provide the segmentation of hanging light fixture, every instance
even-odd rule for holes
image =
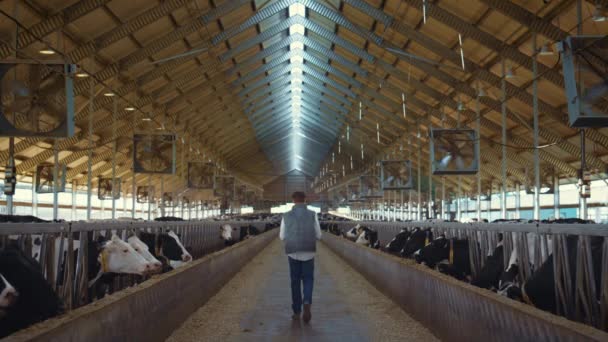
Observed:
[[[362,120],[362,104],[360,100],[359,103],[359,120]]]
[[[516,77],[516,76],[512,67],[507,65],[505,73],[505,78],[508,79],[512,79]]]
[[[376,124],[377,132],[377,143],[380,144],[380,136],[379,127],[379,123]]]
[[[592,18],[594,22],[604,22],[606,21],[608,16],[608,12],[602,5],[599,1],[596,1],[595,9],[593,13]]]
[[[478,83],[478,91],[477,96],[480,97],[486,97],[487,95],[485,91],[482,87],[480,83]]]
[[[541,56],[550,56],[554,54],[554,53],[551,46],[547,43],[544,43],[541,47],[538,54]]]
[[[464,105],[461,100],[459,100],[457,106],[457,110],[460,111],[464,111],[465,109]]]
[[[406,97],[404,92],[402,92],[402,104],[403,114],[403,118],[406,119],[406,113],[407,115],[406,106]]]

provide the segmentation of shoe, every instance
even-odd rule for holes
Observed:
[[[300,313],[296,313],[292,314],[292,320],[298,320],[300,317]]]
[[[311,304],[304,304],[304,310],[303,319],[305,323],[308,323],[311,319]]]

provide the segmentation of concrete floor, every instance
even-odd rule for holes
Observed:
[[[407,315],[403,310],[379,292],[358,273],[323,245],[319,243],[315,267],[315,284],[312,309],[313,318],[310,324],[291,320],[291,301],[287,260],[280,241],[276,240],[250,262],[205,305],[192,315],[167,341],[360,341],[432,341],[437,340],[427,329]]]

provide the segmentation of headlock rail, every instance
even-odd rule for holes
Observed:
[[[234,229],[246,225],[253,225],[262,233],[267,222],[263,221],[206,221],[156,222],[106,221],[94,222],[25,223],[0,223],[0,250],[8,245],[17,246],[27,254],[38,260],[45,277],[62,300],[67,311],[97,300],[88,292],[88,241],[93,241],[99,236],[109,237],[114,233],[124,240],[130,236],[145,232],[157,235],[171,231],[177,234],[182,242],[194,259],[216,251],[224,247],[224,242],[220,235],[220,226],[230,224]],[[146,280],[150,276],[116,275],[112,283],[111,292],[115,292]]]
[[[608,330],[608,225],[596,224],[507,223],[409,222],[339,221],[326,221],[322,223],[335,224],[342,233],[358,224],[377,231],[381,245],[385,245],[403,229],[430,229],[435,237],[443,234],[448,238],[468,239],[471,269],[473,278],[484,266],[486,259],[502,239],[504,264],[506,268],[510,263],[509,259],[514,250],[519,256],[516,261],[520,283],[528,281],[541,266],[551,258],[553,262],[553,279],[555,291],[555,313],[575,321],[583,322],[603,330]]]

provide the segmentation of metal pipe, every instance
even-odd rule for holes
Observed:
[[[533,113],[534,135],[533,143],[534,145],[534,191],[533,195],[534,215],[534,220],[540,220],[540,172],[539,139],[539,117],[538,94],[538,82],[537,78],[538,74],[537,51],[537,33],[533,32],[532,44],[533,80]]]
[[[476,116],[476,126],[478,139],[478,143],[476,148],[477,150],[477,154],[479,157],[479,168],[476,179],[477,183],[477,194],[476,209],[476,213],[477,221],[481,223],[481,177],[482,179],[481,172],[481,166],[482,168],[480,147],[481,143],[481,118],[479,97],[477,95],[475,104]]]
[[[554,184],[554,218],[559,220],[560,216],[560,203],[559,182],[559,176],[555,170],[554,175],[554,180],[553,178]]]
[[[418,192],[417,205],[417,211],[416,216],[417,220],[422,221],[421,204],[422,200],[421,187],[422,172],[421,165],[422,143],[420,132],[420,127],[417,123],[418,152],[417,155],[417,188]]]
[[[505,60],[503,57],[502,60],[501,66],[502,72],[502,78],[501,82],[502,92],[501,113],[502,139],[502,150],[501,173],[502,186],[501,187],[501,219],[507,219],[507,200],[506,196],[507,180],[507,119],[506,121],[507,113],[507,104],[506,83],[506,79]]]
[[[165,217],[165,212],[164,193],[164,176],[162,175],[160,175],[160,191],[161,197],[160,206],[161,216]]]
[[[579,176],[582,180],[582,184],[581,186],[585,187],[585,181],[584,176],[586,168],[586,163],[585,132],[584,128],[580,130],[581,165],[580,168],[580,174]],[[588,215],[587,194],[583,195],[583,191],[579,191],[579,218],[583,219],[587,219]],[[577,14],[577,33],[579,36],[583,35],[583,25],[582,0],[578,0],[576,8]],[[581,68],[580,63],[577,63],[576,67],[578,70],[578,81],[579,85],[580,93],[579,95],[583,93],[585,89],[584,79],[581,76]]]
[[[32,215],[34,216],[38,216],[38,202],[36,188],[35,182],[36,174],[35,172],[33,179],[32,177],[32,189],[31,187],[32,193]]]
[[[93,140],[92,136],[93,132],[93,116],[94,108],[95,90],[94,77],[90,77],[89,80],[89,101],[88,108],[89,112],[88,125],[88,149],[87,172],[87,211],[86,216],[87,220],[91,220],[92,204],[92,170],[93,148]]]
[[[446,194],[445,177],[442,177],[442,190],[441,209],[441,219],[445,220],[449,218],[446,218]]]
[[[515,204],[515,217],[516,219],[520,219],[521,217],[520,209],[521,205],[521,186],[518,182],[516,185]]]
[[[428,198],[428,218],[434,218],[432,215],[432,211],[434,200],[433,193],[433,189],[432,168],[432,161],[429,154],[429,169],[428,174],[429,182],[428,180],[429,185]]]
[[[54,141],[53,151],[54,153],[54,157],[53,180],[53,220],[58,220],[58,209],[59,209],[58,205],[59,177],[59,167],[58,144],[58,137]]]
[[[123,198],[123,209],[122,213],[123,217],[126,217],[127,215],[127,205],[126,188],[124,192],[123,190],[122,200]]]
[[[152,201],[155,196],[155,192],[154,194],[151,194],[151,192],[152,176],[150,175],[148,175],[148,205],[147,216],[148,216],[147,220],[150,221],[151,221],[151,209]]]
[[[72,194],[71,198],[72,202],[71,211],[71,220],[74,221],[77,219],[77,212],[76,214],[77,208],[77,184],[78,184],[76,180],[72,180]]]
[[[116,124],[117,110],[118,112],[117,105],[117,96],[113,96],[113,100],[112,131],[112,138],[113,142],[112,147],[112,191],[111,195],[112,197],[112,207],[111,218],[114,219],[116,218],[116,193],[118,189],[116,187],[116,168],[117,146]]]
[[[9,159],[8,168],[12,170],[15,166],[14,153],[14,137],[10,137],[9,140]],[[13,194],[9,194],[11,195],[7,195],[7,215],[13,215],[14,211]],[[14,186],[13,192],[17,193],[16,192],[16,183],[12,186]],[[16,179],[16,173],[11,176],[15,178],[12,179]],[[7,182],[7,179],[4,179],[5,183]]]

